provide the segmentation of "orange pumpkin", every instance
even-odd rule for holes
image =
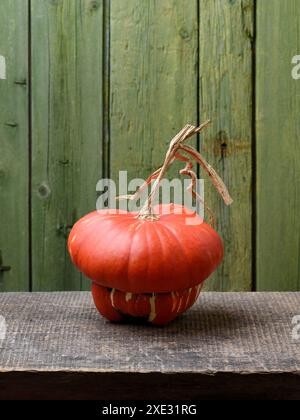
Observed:
[[[119,321],[129,316],[143,318],[154,324],[164,324],[172,320],[191,306],[196,300],[201,290],[204,281],[217,267],[223,259],[223,243],[217,232],[196,213],[180,205],[170,204],[152,206],[152,202],[167,167],[173,162],[175,157],[186,162],[187,166],[182,172],[192,177],[191,192],[196,195],[193,189],[195,176],[191,169],[191,161],[179,153],[183,148],[183,141],[198,129],[192,126],[187,126],[172,141],[163,166],[146,181],[147,186],[154,179],[156,180],[146,204],[139,213],[111,209],[92,212],[78,221],[73,227],[68,240],[68,249],[73,262],[79,270],[93,281],[92,292],[95,304],[100,313],[111,321]],[[191,148],[193,157],[208,171],[213,171],[211,176],[216,186],[228,205],[231,200],[224,185],[209,165],[205,162],[200,154]]]

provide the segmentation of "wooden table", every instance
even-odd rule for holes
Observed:
[[[154,327],[141,325],[111,324],[99,316],[92,302],[90,292],[60,292],[56,293],[0,293],[0,316],[5,316],[7,328],[6,337],[0,340],[0,399],[13,398],[57,398],[74,399],[79,398],[102,399],[153,399],[270,398],[295,399],[300,397],[300,340],[295,329],[293,338],[293,317],[300,314],[300,293],[203,293],[196,305],[176,321],[165,327]]]

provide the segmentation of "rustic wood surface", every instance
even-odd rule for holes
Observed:
[[[197,110],[197,58],[198,39],[197,0],[156,0],[147,2],[138,0],[113,0],[111,4],[110,19],[110,84],[111,88],[110,103],[110,166],[112,178],[118,180],[119,170],[128,170],[128,181],[137,178],[145,179],[156,169],[162,165],[170,140],[187,123],[196,124],[198,119]],[[183,166],[174,164],[168,173],[169,179],[178,178],[178,168]],[[190,143],[196,145],[195,137]],[[136,186],[130,185],[135,192]]]
[[[299,116],[300,102],[300,81],[292,79],[292,57],[299,54],[300,48],[300,0],[259,1],[257,5],[257,123],[257,189],[256,193],[257,207],[257,284],[258,290],[300,290],[300,242],[299,238],[300,224],[300,144],[299,140],[300,134]],[[266,19],[273,24],[266,25]]]
[[[112,324],[100,317],[95,308],[90,294],[83,292],[23,294],[5,293],[0,295],[0,315],[5,317],[7,325],[6,337],[0,341],[0,396],[13,396],[14,392],[24,396],[40,397],[50,390],[53,395],[69,398],[82,396],[110,398],[130,397],[141,398],[156,398],[160,396],[181,397],[212,397],[218,395],[253,397],[268,392],[271,398],[281,392],[286,398],[300,396],[300,341],[292,337],[292,318],[300,313],[300,293],[203,293],[198,302],[191,310],[166,327],[151,327],[139,324]],[[120,395],[113,393],[126,382],[130,386]],[[155,391],[150,388],[157,381]],[[66,382],[71,387],[64,391]]]
[[[87,285],[80,274],[72,265],[66,250],[66,239],[74,222],[80,217],[89,212],[95,210],[97,197],[96,190],[96,183],[102,176],[102,14],[102,1],[70,0],[47,1],[31,0],[32,73],[32,246],[32,290],[77,290]]]
[[[29,242],[28,211],[29,206],[28,193],[29,174],[28,101],[28,17],[27,2],[23,1],[19,2],[12,0],[5,0],[0,2],[0,55],[5,58],[6,68],[6,78],[0,79],[0,291],[11,290],[29,290]]]
[[[228,185],[235,203],[229,208],[225,207],[206,179],[206,197],[218,219],[218,231],[225,241],[225,261],[206,286],[206,290],[300,290],[299,266],[299,127],[298,120],[300,82],[292,78],[292,57],[299,54],[300,44],[299,27],[300,17],[299,0],[153,0],[149,1],[129,0],[2,0],[0,6],[0,56],[6,57],[7,79],[0,79],[0,212],[0,273],[0,291],[86,289],[89,283],[72,266],[66,250],[66,236],[77,217],[95,209],[97,180],[103,176],[116,178],[119,170],[129,170],[128,179],[146,176],[161,164],[169,139],[186,123],[196,123],[210,117],[213,123],[195,142]],[[170,172],[171,178],[177,171],[177,166]]]
[[[210,281],[206,283],[206,289],[211,290],[224,291],[252,290],[252,199],[251,195],[252,175],[252,144],[254,140],[252,130],[252,117],[254,110],[252,99],[254,86],[252,78],[253,72],[254,0],[225,1],[221,0],[200,0],[199,49],[200,74],[199,79],[199,113],[201,119],[212,118],[211,128],[203,132],[200,142],[200,149],[208,161],[218,172],[228,187],[234,201],[232,206],[226,207],[206,177],[205,186],[205,198],[217,216],[218,230],[224,239],[225,247],[225,258],[219,270],[215,272]]]

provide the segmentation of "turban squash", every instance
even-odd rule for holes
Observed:
[[[153,324],[162,325],[169,322],[193,305],[199,295],[204,281],[217,267],[223,259],[223,243],[217,232],[195,212],[177,204],[163,204],[153,207],[152,202],[160,182],[171,163],[176,159],[186,162],[186,167],[180,172],[192,178],[190,190],[196,196],[194,189],[195,175],[192,170],[191,156],[207,171],[227,205],[232,202],[225,186],[212,168],[208,165],[200,154],[192,148],[183,144],[186,139],[202,129],[207,124],[197,127],[188,125],[172,140],[162,168],[150,176],[146,182],[134,196],[125,198],[135,198],[145,186],[154,182],[151,192],[146,203],[139,213],[110,209],[94,211],[79,220],[74,226],[69,236],[68,247],[71,258],[80,271],[92,280],[92,293],[96,307],[103,316],[112,321],[120,321],[128,316],[142,318]]]

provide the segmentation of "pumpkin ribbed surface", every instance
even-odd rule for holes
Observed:
[[[158,206],[155,210],[160,216],[158,221],[141,220],[136,218],[136,213],[125,212],[120,214],[110,211],[96,211],[84,217],[76,223],[69,237],[69,251],[74,264],[88,277],[100,285],[126,292],[137,293],[163,293],[191,288],[201,283],[214,271],[221,261],[223,256],[223,247],[222,240],[212,227],[205,222],[195,213],[179,205],[172,204]]]
[[[166,293],[136,294],[123,292],[115,289],[109,289],[94,283],[92,287],[92,292],[94,301],[97,308],[102,315],[111,321],[121,321],[129,316],[136,318],[143,318],[150,323],[157,325],[163,325],[171,321],[192,306],[199,296],[203,284],[185,290]]]

